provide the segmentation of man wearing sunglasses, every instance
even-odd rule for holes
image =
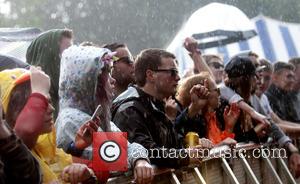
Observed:
[[[110,44],[107,44],[102,47],[107,48],[113,52],[117,52],[114,59],[113,66],[111,73],[112,77],[116,80],[114,91],[114,96],[116,97],[126,90],[129,84],[134,82],[134,70],[133,63],[134,63],[132,55],[128,48],[125,44],[121,43],[114,43]]]
[[[135,61],[135,77],[137,86],[131,86],[114,100],[112,111],[112,119],[121,130],[127,132],[129,142],[136,142],[142,145],[147,149],[150,156],[151,163],[163,167],[170,167],[172,168],[186,165],[190,162],[196,162],[199,160],[195,158],[189,158],[184,150],[182,150],[183,146],[179,140],[173,124],[166,115],[164,99],[168,98],[171,96],[175,95],[177,86],[180,79],[178,75],[176,60],[173,54],[161,49],[146,49],[139,54]],[[168,154],[171,150],[175,151],[177,156],[169,157]]]

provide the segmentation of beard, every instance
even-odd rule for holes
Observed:
[[[116,86],[120,86],[118,87],[125,88],[125,90],[128,86],[130,84],[135,82],[134,79],[134,78],[135,77],[131,76],[127,75],[129,76],[118,76],[116,77],[112,76],[115,80],[116,78]]]

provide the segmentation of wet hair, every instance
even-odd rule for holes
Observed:
[[[226,86],[230,87],[232,89],[237,93],[246,101],[248,101],[251,95],[251,77],[255,77],[252,75],[245,75],[247,76],[242,76],[234,78],[227,78],[225,81]]]
[[[105,44],[101,47],[106,48],[113,52],[117,50],[116,49],[120,48],[124,48],[128,46],[127,45],[123,43],[115,43],[117,42],[110,44]]]
[[[248,54],[248,56],[254,56],[255,58],[259,58],[259,55],[256,53],[252,51],[251,50]]]
[[[100,117],[101,115],[101,123],[100,127],[105,131],[111,131],[110,123],[111,115],[110,111],[111,105],[111,100],[109,97],[109,93],[110,93],[108,88],[107,83],[109,83],[109,74],[107,68],[103,68],[102,71],[102,73],[98,76],[97,89],[97,100],[102,107],[103,110],[102,111]]]
[[[170,58],[175,59],[175,56],[171,53],[161,49],[150,48],[152,49],[147,49],[140,52],[137,57],[135,61],[134,69],[135,73],[136,82],[138,86],[143,87],[146,83],[146,71],[149,70],[157,70],[160,65],[161,67],[161,59],[164,58]]]
[[[80,46],[88,46],[101,47],[97,44],[89,41],[83,41],[85,42],[80,43]]]
[[[26,104],[27,101],[31,93],[31,85],[30,81],[27,81],[14,87],[12,91],[11,92],[10,99],[8,105],[7,112],[5,115],[6,122],[10,125],[9,126],[13,128],[15,124],[17,118],[20,113]]]
[[[295,69],[294,65],[292,64],[280,61],[279,61],[275,63],[273,67],[274,67],[274,73],[280,74],[281,73],[283,69],[292,70],[294,71]]]
[[[294,65],[295,67],[296,68],[300,66],[298,66],[300,63],[300,57],[294,57],[296,58],[292,58],[287,62]]]
[[[181,81],[177,91],[177,96],[182,100],[181,103],[184,107],[186,107],[190,105],[191,101],[190,93],[189,93],[193,86],[199,84],[203,85],[204,84],[204,80],[206,79],[208,80],[209,88],[211,88],[211,84],[214,82],[212,78],[210,76],[208,72],[202,72],[200,73],[186,78],[182,81]]]
[[[64,29],[62,33],[62,36],[68,38],[72,39],[73,37],[73,31],[69,29]]]
[[[260,66],[258,69],[259,71],[262,71],[273,72],[274,69],[272,64],[271,63],[271,62],[266,59],[260,59],[259,62],[260,62]],[[259,68],[260,68],[261,68],[260,70]]]

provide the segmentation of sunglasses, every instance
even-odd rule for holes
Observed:
[[[172,77],[174,77],[178,76],[178,70],[176,69],[156,69],[158,70],[154,70],[152,71],[159,72],[165,72],[170,73]]]
[[[216,69],[221,69],[219,68],[223,69],[224,67],[225,66],[217,62],[211,62],[213,63],[208,64],[214,67]]]
[[[112,63],[120,62],[124,62],[128,64],[133,64],[134,62],[130,57],[126,56],[124,57],[119,57],[121,58],[115,57],[114,58],[114,62]]]

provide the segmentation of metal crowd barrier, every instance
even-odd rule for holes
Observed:
[[[227,184],[231,183],[238,184],[257,184],[261,183],[268,184],[285,184],[289,183],[293,184],[297,183],[290,172],[287,166],[287,159],[279,157],[279,150],[274,151],[275,158],[271,158],[267,157],[267,151],[271,149],[263,145],[251,144],[242,144],[238,143],[234,150],[236,157],[227,158],[225,152],[231,149],[227,146],[223,146],[210,150],[211,158],[207,158],[202,160],[201,164],[197,165],[191,165],[178,169],[163,169],[155,168],[155,175],[153,183],[164,184],[170,183],[175,184],[192,184],[196,183],[201,184]],[[110,178],[108,182],[110,184],[130,183],[134,183],[134,179],[132,175],[127,176],[123,175],[118,177]],[[261,158],[254,157],[252,153],[254,149],[261,151]],[[245,150],[245,157],[238,153],[241,149]]]

